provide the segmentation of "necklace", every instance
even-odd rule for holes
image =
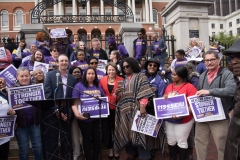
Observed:
[[[115,79],[112,79],[108,78],[108,82],[113,83],[114,83]]]

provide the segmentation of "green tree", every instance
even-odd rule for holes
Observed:
[[[214,40],[227,45],[229,44],[230,45],[234,43],[234,42],[240,38],[240,35],[231,35],[226,32],[220,32],[214,36],[213,37]]]

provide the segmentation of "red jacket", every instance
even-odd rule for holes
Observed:
[[[5,49],[6,53],[6,58],[0,58],[0,70],[2,70],[6,68],[10,65],[11,65],[12,61],[12,56],[9,50],[7,49]]]
[[[113,104],[117,104],[116,103],[115,97],[116,98],[114,93],[118,85],[118,81],[124,80],[123,79],[123,78],[118,76],[117,75],[114,83],[114,87],[111,94],[110,92],[109,94],[108,87],[108,76],[104,76],[100,81],[100,83],[99,83],[103,90],[105,94],[108,98],[108,101]],[[109,106],[111,110],[115,110],[116,108],[115,106],[111,105],[109,105]]]

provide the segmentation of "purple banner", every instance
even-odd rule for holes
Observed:
[[[14,127],[16,119],[17,116],[1,116],[0,119],[0,139],[8,138],[13,137],[14,137]]]
[[[36,85],[31,85],[20,87],[8,88],[8,96],[10,107],[11,105],[13,109],[16,110],[29,107],[33,107],[32,106],[26,103],[25,102],[25,101],[29,101],[44,100],[45,98],[43,86],[43,84],[34,84]]]
[[[196,114],[193,116],[197,119],[200,119],[205,117],[215,115],[219,115],[217,100],[216,101],[215,97],[209,96],[203,97],[193,96],[195,97],[190,97],[189,96],[188,101],[192,108],[193,113]]]
[[[90,98],[86,99],[81,99],[82,104],[80,105],[79,106],[79,112],[81,113],[85,112],[83,113],[88,113],[90,114],[90,118],[94,118],[99,117],[99,107],[98,100],[97,100],[94,98]],[[102,101],[101,106],[101,115],[109,115],[109,107],[108,103],[105,103],[108,102],[108,97],[100,97],[103,101]],[[106,101],[107,102],[103,102],[104,101]]]
[[[172,118],[172,116],[184,116],[189,115],[188,107],[185,95],[183,94],[181,95],[177,95],[173,97],[169,97],[168,100],[165,100],[165,98],[154,98],[154,103],[155,115],[157,119],[161,119]]]
[[[9,66],[3,70],[0,74],[0,77],[4,78],[6,81],[6,86],[9,87],[14,85],[17,81],[16,77],[17,69],[12,65]]]
[[[64,28],[58,28],[56,29],[52,29],[50,32],[51,39],[52,38],[65,38],[66,36],[66,32]]]

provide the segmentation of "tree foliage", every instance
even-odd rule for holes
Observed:
[[[230,45],[234,43],[234,42],[240,38],[240,35],[231,35],[226,32],[220,32],[214,36],[213,37],[214,40],[219,42],[223,44]]]

